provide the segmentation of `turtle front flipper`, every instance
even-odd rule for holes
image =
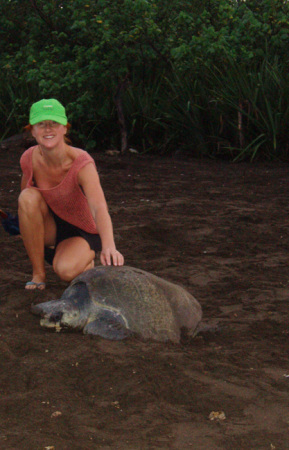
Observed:
[[[111,340],[121,340],[126,338],[132,335],[132,331],[128,329],[127,324],[125,319],[120,312],[114,310],[106,309],[102,308],[96,316],[90,321],[86,325],[83,330],[84,334],[89,334],[98,335],[103,338]]]
[[[65,300],[56,300],[54,301],[50,301],[31,306],[31,311],[33,314],[41,316],[40,325],[46,328],[54,328],[59,331],[62,327],[61,322],[64,312],[72,305]]]

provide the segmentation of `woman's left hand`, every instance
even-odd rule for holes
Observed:
[[[112,262],[114,266],[122,266],[124,263],[124,258],[122,254],[118,251],[116,249],[106,248],[101,251],[100,260],[102,265],[111,265],[111,261]]]

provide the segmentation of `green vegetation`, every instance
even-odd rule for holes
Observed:
[[[56,97],[66,106],[73,132],[73,140],[89,149],[120,148],[133,147],[141,152],[176,153],[235,159],[288,159],[288,142],[286,134],[289,115],[289,73],[288,68],[289,2],[284,0],[29,0],[0,0],[0,90],[0,136],[4,137],[18,132],[27,123],[28,111],[32,102],[44,97]]]

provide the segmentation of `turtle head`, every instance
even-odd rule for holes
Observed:
[[[83,329],[87,321],[89,312],[90,298],[86,284],[82,282],[77,283],[69,286],[64,292],[60,300],[58,300],[41,303],[37,305],[32,305],[31,312],[41,316],[40,325],[46,328],[55,328],[56,332],[66,328],[77,329]]]

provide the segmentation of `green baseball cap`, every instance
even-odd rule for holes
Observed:
[[[54,99],[43,99],[31,105],[29,120],[29,124],[34,125],[42,121],[49,120],[54,121],[63,125],[67,125],[67,118],[64,106],[58,100]]]

